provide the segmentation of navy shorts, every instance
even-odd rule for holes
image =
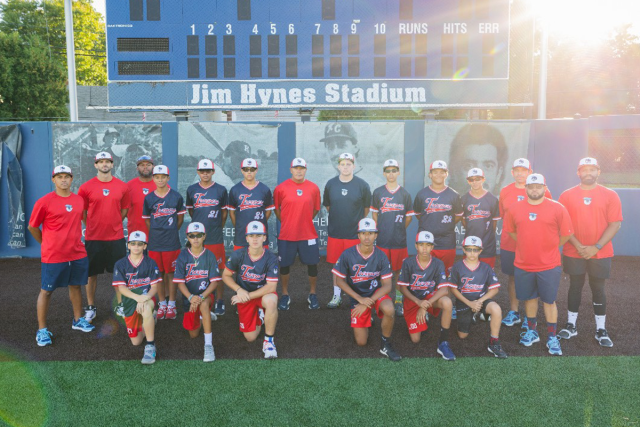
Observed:
[[[282,240],[278,239],[278,251],[280,268],[291,266],[295,260],[296,254],[298,254],[301,262],[306,265],[317,265],[319,262],[319,247],[316,239],[313,239],[314,243],[310,244],[308,240],[292,241]]]
[[[503,273],[509,276],[514,276],[514,269],[515,251],[509,251],[501,249],[500,252],[500,257],[501,269]]]
[[[56,263],[42,263],[41,274],[41,289],[47,291],[53,291],[59,287],[76,286],[82,286],[87,284],[88,280],[88,272],[89,266],[88,257],[84,257],[75,261]]]
[[[610,278],[611,264],[612,257],[597,259],[591,259],[587,260],[582,258],[576,258],[563,256],[563,261],[564,273],[571,275],[583,275],[587,273],[592,277],[602,279],[606,279]]]
[[[113,273],[114,263],[127,255],[127,249],[125,240],[123,237],[122,239],[110,241],[102,241],[94,240],[85,242],[85,246],[89,262],[89,276],[95,276],[104,272]]]
[[[516,296],[518,300],[523,301],[539,298],[545,303],[552,304],[556,301],[561,278],[562,270],[560,266],[551,269],[538,272],[528,272],[515,266],[515,284]]]
[[[474,313],[469,306],[464,304],[460,305],[456,305],[457,330],[463,333],[469,333],[470,327]],[[492,302],[496,302],[492,299],[486,299],[483,303],[482,307],[480,312],[487,318],[486,307]]]

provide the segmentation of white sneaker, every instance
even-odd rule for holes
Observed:
[[[145,349],[143,358],[141,361],[142,364],[151,364],[155,363],[156,357],[156,348],[154,345],[148,344],[146,346],[145,344]]]
[[[339,307],[341,304],[341,296],[339,295],[334,295],[329,303],[327,304],[327,308],[331,309],[335,309]]]
[[[272,341],[265,340],[263,343],[263,351],[265,359],[272,359],[277,358],[277,351],[275,345]]]
[[[215,361],[215,355],[213,345],[205,345],[204,348],[204,353],[203,362],[210,362]]]
[[[91,323],[95,318],[97,313],[97,310],[95,306],[90,305],[86,307],[85,308],[85,316],[84,316],[87,322]]]

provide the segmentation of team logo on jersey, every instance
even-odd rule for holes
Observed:
[[[583,200],[585,205],[590,205],[592,200],[592,198],[588,197],[584,197]]]
[[[433,213],[442,212],[446,212],[452,210],[452,205],[448,204],[441,204],[435,203],[440,199],[436,197],[437,198],[429,198],[425,199],[425,204],[427,205],[424,211],[428,214]]]
[[[207,193],[197,193],[195,194],[194,195],[194,208],[209,207],[214,207],[220,204],[218,199],[209,199],[205,198],[206,194]]]
[[[298,196],[302,196],[303,195],[303,191],[301,189],[297,189],[296,192],[296,193]]]
[[[108,196],[110,192],[110,190],[108,189],[103,189],[103,194],[104,196]]]
[[[529,213],[529,217],[530,221],[535,221],[537,217],[537,213]]]
[[[149,189],[147,188],[143,188],[142,191],[144,195],[147,195],[149,193]]]
[[[239,210],[242,211],[249,209],[254,209],[261,208],[263,205],[263,200],[252,200],[248,199],[253,195],[251,194],[241,194],[239,197],[240,203],[238,207]]]
[[[519,202],[524,200],[525,198],[524,196],[520,195],[517,196],[517,201]]]
[[[477,204],[473,205],[467,205],[467,210],[471,212],[467,218],[469,220],[474,220],[486,218],[489,218],[490,214],[490,211],[483,210],[477,209],[480,205],[481,204]]]
[[[256,267],[247,265],[241,265],[241,278],[244,282],[257,283],[262,282],[265,278],[266,274],[262,274],[262,275],[251,272]]]
[[[384,197],[380,199],[382,204],[381,208],[380,209],[381,213],[403,211],[404,209],[404,204],[394,203],[390,202],[394,199],[391,197]]]
[[[412,274],[412,281],[410,284],[410,288],[413,290],[425,290],[429,292],[429,294],[436,284],[434,280],[422,280],[426,274]]]
[[[73,208],[73,206],[68,204],[64,206],[66,207],[65,208],[67,212],[72,212]]]
[[[470,282],[475,278],[471,277],[461,277],[462,287],[460,291],[462,293],[474,293],[481,292],[484,288],[484,284],[475,284]]]
[[[173,215],[176,211],[176,209],[172,208],[163,208],[163,207],[165,203],[164,201],[160,203],[159,203],[154,206],[155,210],[153,214],[154,219],[161,217]]]
[[[342,189],[341,192],[342,195],[345,196],[348,194],[348,189]]]
[[[207,282],[206,281],[202,281],[199,287],[199,290],[206,290],[207,286]]]
[[[185,281],[188,282],[194,280],[208,279],[208,273],[209,273],[208,269],[196,269],[197,264],[189,263],[191,264],[187,264],[187,272],[185,277]]]
[[[367,264],[363,265],[359,264],[355,264],[351,269],[355,272],[351,277],[353,283],[359,283],[374,280],[379,276],[380,272],[376,271],[371,272],[363,270],[367,267]]]
[[[141,278],[137,278],[138,272],[138,271],[133,272],[135,273],[126,273],[127,279],[127,287],[128,289],[132,289],[144,286],[150,285],[151,281],[149,277]]]

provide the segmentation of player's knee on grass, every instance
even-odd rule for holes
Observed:
[[[413,343],[419,343],[421,339],[421,333],[410,333],[410,338]]]
[[[259,336],[261,330],[261,326],[257,326],[255,331],[249,332],[243,332],[244,336],[247,341],[248,342],[252,342],[256,341]]]
[[[188,331],[191,339],[198,337],[200,329],[200,327],[194,330],[190,330]]]
[[[143,341],[145,336],[143,332],[141,330],[136,337],[132,337],[130,338],[132,345],[137,346],[139,346]]]
[[[461,339],[466,339],[468,337],[469,333],[466,333],[458,331],[458,337]]]

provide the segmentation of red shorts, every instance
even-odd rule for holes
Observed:
[[[215,256],[220,274],[221,274],[225,266],[226,255],[225,250],[224,244],[215,244],[213,245],[205,245],[205,248],[212,252]]]
[[[452,267],[455,261],[456,253],[456,249],[442,250],[432,249],[431,255],[443,261],[445,268],[447,274],[449,274]]]
[[[199,309],[194,312],[188,311],[185,312],[183,318],[183,327],[187,330],[191,331],[199,329],[201,325],[201,320],[200,318],[201,314]],[[214,306],[215,299],[213,293],[209,295],[210,301],[210,307]]]
[[[351,317],[351,328],[367,328],[371,326],[371,309],[367,309],[360,317]],[[378,309],[382,301],[387,300],[392,301],[388,294],[383,296],[376,301],[375,308],[376,313],[379,318],[382,318],[383,316],[382,312]]]
[[[360,243],[360,239],[340,239],[336,238],[328,237],[327,246],[327,252],[326,259],[328,263],[335,264],[339,258],[342,253],[347,249]]]
[[[381,251],[385,253],[391,264],[392,270],[393,272],[401,270],[402,264],[404,260],[408,257],[408,248],[394,249],[390,249],[384,248],[377,246]]]
[[[242,248],[246,248],[249,246],[235,246],[234,244],[233,251],[235,251]],[[265,246],[264,244],[264,249],[267,250],[269,250],[269,246],[267,243]]]
[[[496,258],[495,256],[493,257],[483,258],[479,258],[479,260],[486,263],[490,265],[493,270],[495,267]]]
[[[245,303],[240,303],[236,305],[239,318],[239,330],[244,333],[256,331],[257,327],[262,326],[262,322],[259,317],[258,311],[259,307],[265,309],[262,305],[262,297],[260,298],[253,299]]]
[[[403,301],[404,313],[404,317],[410,334],[419,333],[428,330],[428,325],[426,322],[423,324],[417,324],[417,314],[420,307],[408,298],[404,298]],[[441,309],[430,307],[427,311],[431,316],[437,317],[440,313]],[[425,299],[431,298],[435,293],[434,291],[433,293],[429,294]]]
[[[175,272],[176,260],[180,253],[180,249],[173,251],[164,251],[160,252],[152,251],[148,251],[149,257],[153,259],[156,263],[158,267],[160,272],[173,274]]]
[[[136,311],[132,316],[125,317],[125,322],[127,329],[128,336],[131,338],[137,337],[139,333],[144,329],[142,327],[143,323],[143,319],[141,314]]]

